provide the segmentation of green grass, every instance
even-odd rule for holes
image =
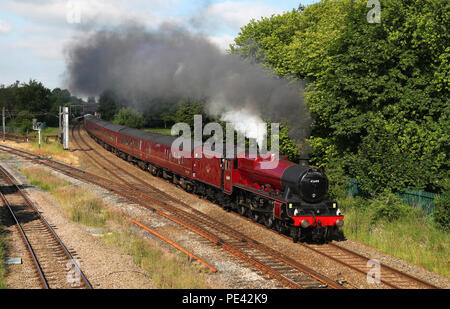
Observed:
[[[172,288],[181,289],[204,288],[208,287],[203,273],[206,269],[198,264],[189,262],[188,258],[180,253],[173,254],[164,252],[156,246],[136,236],[131,233],[128,219],[118,210],[112,210],[100,199],[90,192],[88,185],[82,188],[74,186],[39,167],[27,167],[22,170],[23,174],[28,178],[31,183],[51,193],[54,198],[60,202],[69,220],[91,227],[101,227],[109,232],[109,223],[114,223],[115,231],[104,236],[105,241],[123,249],[126,254],[130,254],[136,264],[147,271],[158,288]]]
[[[59,128],[57,127],[46,127],[45,129],[41,130],[41,137],[43,141],[45,138],[45,136],[51,136],[58,135],[59,133]],[[29,131],[27,135],[30,136],[38,136],[38,131],[34,131],[34,130],[30,132]]]
[[[0,160],[10,160],[11,158],[11,156],[9,154],[5,153],[0,153]]]
[[[157,288],[164,289],[204,289],[208,287],[205,279],[202,273],[205,270],[199,264],[191,264],[186,256],[179,253],[172,255],[166,254],[146,241],[137,237],[127,230],[120,232],[114,232],[104,238],[109,242],[117,246],[123,248],[124,252],[132,256],[135,263],[136,264],[146,270],[151,277]]]
[[[39,146],[39,142],[36,140],[29,143],[35,148],[39,148],[40,148],[41,151],[46,152],[53,154],[63,154],[65,151],[60,143],[51,141],[48,143],[45,142],[45,140],[41,140],[41,144],[40,147]]]
[[[147,128],[143,130],[149,132],[157,133],[165,135],[171,135],[171,128]]]
[[[106,216],[104,212],[104,205],[103,201],[95,196],[94,194],[90,193],[88,187],[84,188],[79,188],[72,185],[68,182],[60,178],[55,176],[46,170],[39,167],[29,167],[22,169],[22,173],[27,177],[31,184],[38,187],[43,190],[51,193],[62,205],[70,220],[89,226],[100,227],[105,226],[106,220]]]
[[[54,197],[61,203],[65,212],[70,220],[87,226],[96,227],[105,227],[108,214],[106,210],[106,206],[103,201],[88,191],[89,187],[80,188],[72,186],[62,187],[57,188],[52,192]]]
[[[69,151],[64,150],[62,145],[57,141],[50,139],[48,143],[46,142],[44,136],[41,140],[41,144],[39,148],[38,140],[32,141],[25,143],[21,141],[11,141],[7,140],[5,143],[9,146],[18,148],[27,151],[32,152],[37,155],[44,156],[51,156],[52,158],[69,164],[78,165],[78,159],[77,155]],[[54,130],[56,128],[52,128],[48,130],[51,133],[51,130]]]
[[[64,186],[68,186],[70,183],[60,178],[55,176],[48,171],[39,167],[28,167],[22,169],[22,173],[26,176],[32,185],[38,187],[44,191],[53,192],[58,188]]]
[[[410,208],[407,215],[401,215],[393,219],[389,219],[389,217],[379,218],[379,212],[376,208],[376,203],[359,199],[350,198],[339,201],[345,216],[345,224],[343,228],[346,238],[366,244],[388,254],[424,267],[429,270],[450,278],[450,234],[438,229],[432,222],[431,218],[425,215],[421,210]],[[374,215],[378,216],[374,221]]]

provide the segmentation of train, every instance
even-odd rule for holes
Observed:
[[[208,150],[202,145],[178,149],[171,146],[178,137],[139,130],[111,123],[87,114],[84,118],[84,126],[90,136],[107,150],[119,157],[132,163],[155,176],[161,177],[181,187],[186,191],[203,197],[220,206],[227,211],[234,211],[280,233],[290,236],[295,241],[327,241],[340,238],[342,234],[341,228],[344,223],[344,217],[340,212],[337,202],[328,199],[328,179],[323,169],[310,166],[305,160],[298,164],[280,158],[276,167],[269,169],[262,166],[265,160],[270,160],[270,156],[251,156],[246,153],[235,153],[234,158],[224,158],[220,155],[206,155]]]

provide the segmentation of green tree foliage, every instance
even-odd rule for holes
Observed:
[[[58,118],[59,106],[64,106],[77,105],[81,104],[81,100],[71,95],[69,91],[57,88],[53,90],[48,89],[40,82],[31,79],[28,83],[21,83],[18,81],[13,84],[8,86],[0,85],[0,107],[6,107],[7,126],[17,128],[22,132],[32,131],[32,119],[35,118],[40,122],[45,122],[49,126],[58,126]]]
[[[33,131],[33,127],[32,120],[34,118],[32,114],[28,111],[20,111],[14,118],[13,120],[9,121],[7,125],[12,128],[18,129],[18,132],[24,134],[28,134],[28,133]]]
[[[279,142],[279,151],[280,155],[285,156],[289,161],[294,162],[298,162],[300,158],[299,148],[288,135],[289,130],[287,124],[281,123],[279,127],[279,132],[278,136],[273,136],[278,138]],[[267,128],[267,140],[263,141],[264,145],[262,146],[265,147],[270,151],[272,150],[271,139],[272,133],[271,120],[266,120]],[[264,144],[267,143],[267,146]]]
[[[122,108],[114,117],[113,123],[126,126],[128,127],[140,129],[144,127],[145,125],[144,117],[139,113],[130,108]]]
[[[55,88],[51,92],[49,99],[51,103],[50,109],[45,120],[48,126],[52,126],[55,127],[59,125],[58,121],[59,106],[66,106],[77,105],[78,112],[81,108],[78,106],[82,104],[82,100],[74,96],[72,96],[70,92],[66,89]],[[73,111],[76,109],[72,109],[72,113]]]
[[[195,101],[184,99],[179,102],[177,110],[173,118],[172,118],[175,123],[188,123],[193,129],[194,123],[194,115],[202,115],[203,121],[206,121],[207,117],[203,110],[204,102],[199,101]]]
[[[280,75],[297,77],[308,81],[306,96],[308,105],[314,120],[312,133],[309,142],[312,148],[311,159],[319,166],[339,168],[347,175],[357,178],[366,194],[373,195],[383,192],[385,187],[396,192],[407,188],[441,192],[443,180],[449,178],[450,129],[449,86],[449,20],[450,2],[441,0],[412,0],[408,1],[390,0],[382,1],[381,12],[381,23],[368,23],[367,14],[371,8],[367,8],[367,1],[357,0],[345,0],[329,1],[325,0],[307,7],[302,11],[294,11],[256,21],[252,21],[242,29],[231,50],[249,61],[259,61]]]
[[[99,105],[96,112],[100,113],[102,119],[106,120],[107,121],[111,121],[113,120],[115,115],[119,112],[120,108],[120,104],[118,102],[116,95],[111,91],[104,91],[100,96],[99,101]]]

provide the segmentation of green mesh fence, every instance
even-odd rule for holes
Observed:
[[[348,183],[347,194],[348,197],[354,197],[358,195],[359,195],[358,180],[353,178],[349,178],[351,179],[348,179]]]
[[[406,189],[404,192],[396,194],[401,198],[405,204],[416,207],[421,207],[425,213],[430,214],[434,212],[435,206],[434,202],[436,198],[441,195],[418,190]],[[348,185],[347,196],[351,197],[358,196],[360,193],[358,186],[359,181],[353,178],[348,179]]]

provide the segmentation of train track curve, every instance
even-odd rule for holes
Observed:
[[[437,289],[440,288],[430,283],[384,264],[378,261],[374,261],[358,253],[343,247],[333,242],[317,245],[312,244],[300,243],[298,244],[333,261],[358,272],[366,276],[371,269],[372,262],[379,263],[381,276],[380,281],[388,287],[396,289]],[[200,215],[204,214],[185,203],[162,191],[141,179],[136,177],[110,160],[107,159],[104,155],[92,148],[97,157],[113,166],[117,170],[133,178],[147,188],[151,188],[152,192],[161,198],[178,204]],[[78,136],[85,145],[89,145],[80,133],[81,126],[77,126],[77,130]],[[122,179],[115,173],[110,173],[123,182],[129,185],[129,181]],[[92,158],[93,161],[97,161],[97,165],[101,165],[96,158]],[[247,218],[248,221],[255,222],[251,219]],[[262,226],[267,229],[263,224]],[[279,234],[274,231],[274,233]]]
[[[108,179],[73,167],[69,165],[31,154],[27,152],[0,145],[0,150],[5,151],[51,168],[69,176],[102,187],[152,211],[180,225],[226,250],[239,259],[248,263],[287,287],[299,289],[308,288],[342,288],[342,286],[334,281],[297,262],[292,260],[256,241],[243,235],[220,223],[215,222],[205,215],[202,217],[196,214],[187,212],[145,193],[129,184],[121,184]]]

